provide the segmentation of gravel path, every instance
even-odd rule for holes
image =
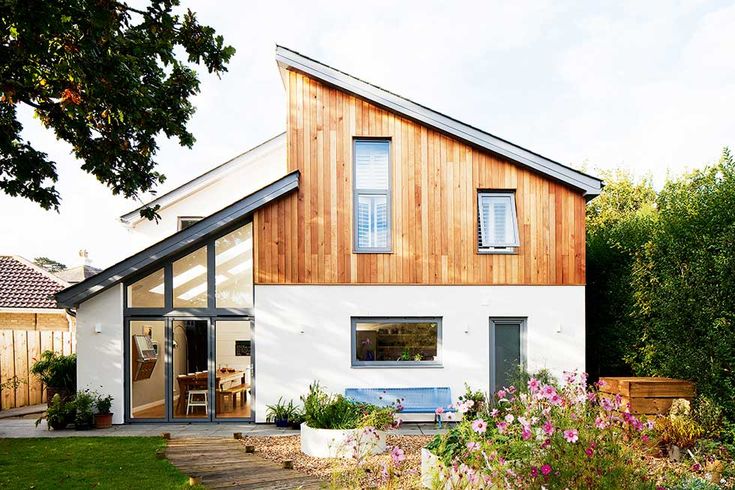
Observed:
[[[242,439],[243,444],[255,446],[257,455],[269,460],[279,462],[292,459],[295,470],[310,475],[315,476],[324,481],[332,482],[332,487],[345,488],[378,488],[383,480],[381,476],[383,466],[390,463],[389,453],[370,457],[359,467],[353,460],[318,459],[302,454],[300,450],[300,436],[287,436],[266,437],[258,436],[247,436]],[[432,436],[387,435],[387,443],[389,447],[397,446],[404,450],[406,459],[400,466],[396,477],[400,479],[400,483],[397,487],[403,489],[420,489],[420,450],[431,440]]]

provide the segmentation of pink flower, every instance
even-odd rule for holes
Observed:
[[[442,407],[437,407],[435,410],[435,414],[439,415],[443,413],[444,412],[444,408]]]
[[[602,388],[606,384],[604,380],[600,379],[597,383],[598,387]]]
[[[585,453],[588,457],[592,457],[594,453],[594,451],[591,447],[587,447],[589,448],[585,449]]]
[[[499,413],[498,409],[493,409],[490,413],[491,417],[496,418]]]
[[[405,454],[403,450],[397,446],[394,446],[392,450],[391,451],[391,458],[394,464],[394,465],[398,465],[406,459],[406,458]]]
[[[540,447],[543,449],[545,449],[551,446],[551,440],[547,438],[547,439],[544,440]]]
[[[538,470],[536,467],[532,467],[530,474],[532,478],[536,478],[538,475]]]
[[[570,443],[576,443],[578,440],[578,431],[575,429],[564,430],[563,435],[565,440]]]
[[[644,434],[644,435],[641,436],[642,442],[647,443],[649,442],[649,436]]]
[[[522,439],[524,440],[528,440],[531,438],[532,434],[532,433],[529,427],[528,426],[524,426],[522,432]]]
[[[485,433],[487,429],[487,424],[484,420],[480,419],[477,419],[472,422],[472,430],[479,434]]]
[[[535,393],[539,390],[540,386],[540,385],[539,381],[535,378],[531,378],[528,382],[528,388],[531,393]]]
[[[501,389],[502,390],[498,390],[497,395],[497,397],[500,399],[505,399],[507,394],[506,391]]]
[[[549,402],[553,405],[557,406],[561,406],[562,404],[562,399],[559,395],[555,393],[550,397]]]
[[[511,385],[511,386],[507,388],[508,393],[513,394],[516,392],[516,388],[515,387]]]
[[[466,445],[467,449],[472,452],[476,451],[480,449],[480,444],[476,442],[468,442]]]
[[[496,425],[496,427],[501,434],[505,433],[506,429],[507,431],[508,424],[505,422],[498,422]]]
[[[548,435],[552,435],[554,432],[554,428],[550,421],[546,421],[542,426],[544,433]]]
[[[550,385],[544,385],[542,388],[542,392],[546,397],[550,397],[554,395],[556,391],[554,387]]]
[[[544,464],[541,468],[541,472],[544,476],[548,476],[552,471],[552,467],[548,464]]]
[[[607,426],[607,422],[602,418],[598,416],[595,420],[595,427],[601,430],[605,429]]]

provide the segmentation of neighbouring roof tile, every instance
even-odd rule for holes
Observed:
[[[24,259],[13,256],[0,256],[0,308],[48,308],[52,309],[59,308],[53,295],[68,285],[60,279],[56,279],[50,274]]]

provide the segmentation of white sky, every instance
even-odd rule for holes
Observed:
[[[197,12],[201,21],[211,25],[238,51],[222,80],[207,75],[195,103],[198,110],[189,126],[198,140],[191,151],[163,139],[157,160],[168,179],[161,192],[172,188],[285,129],[285,97],[274,58],[276,42],[553,159],[594,172],[598,168],[628,168],[639,174],[651,173],[659,185],[668,175],[716,161],[723,146],[735,146],[735,27],[735,6],[730,2],[694,0],[568,1],[479,1],[475,2],[389,1],[322,1],[266,2],[183,0],[183,5]],[[115,196],[80,168],[66,145],[57,141],[26,114],[25,136],[57,161],[62,202],[60,213],[45,211],[30,202],[0,194],[0,217],[4,225],[0,237],[0,254],[18,254],[31,259],[42,254],[74,266],[78,249],[86,247],[95,266],[106,266],[125,257],[117,243],[127,237],[117,218],[138,205]]]

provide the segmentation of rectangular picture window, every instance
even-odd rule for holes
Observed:
[[[437,318],[355,318],[352,322],[352,333],[353,343],[352,362],[353,366],[376,366],[404,367],[434,365],[440,365],[441,345],[441,320]]]
[[[354,208],[355,252],[391,252],[391,227],[390,140],[367,140],[357,139],[354,144]]]

